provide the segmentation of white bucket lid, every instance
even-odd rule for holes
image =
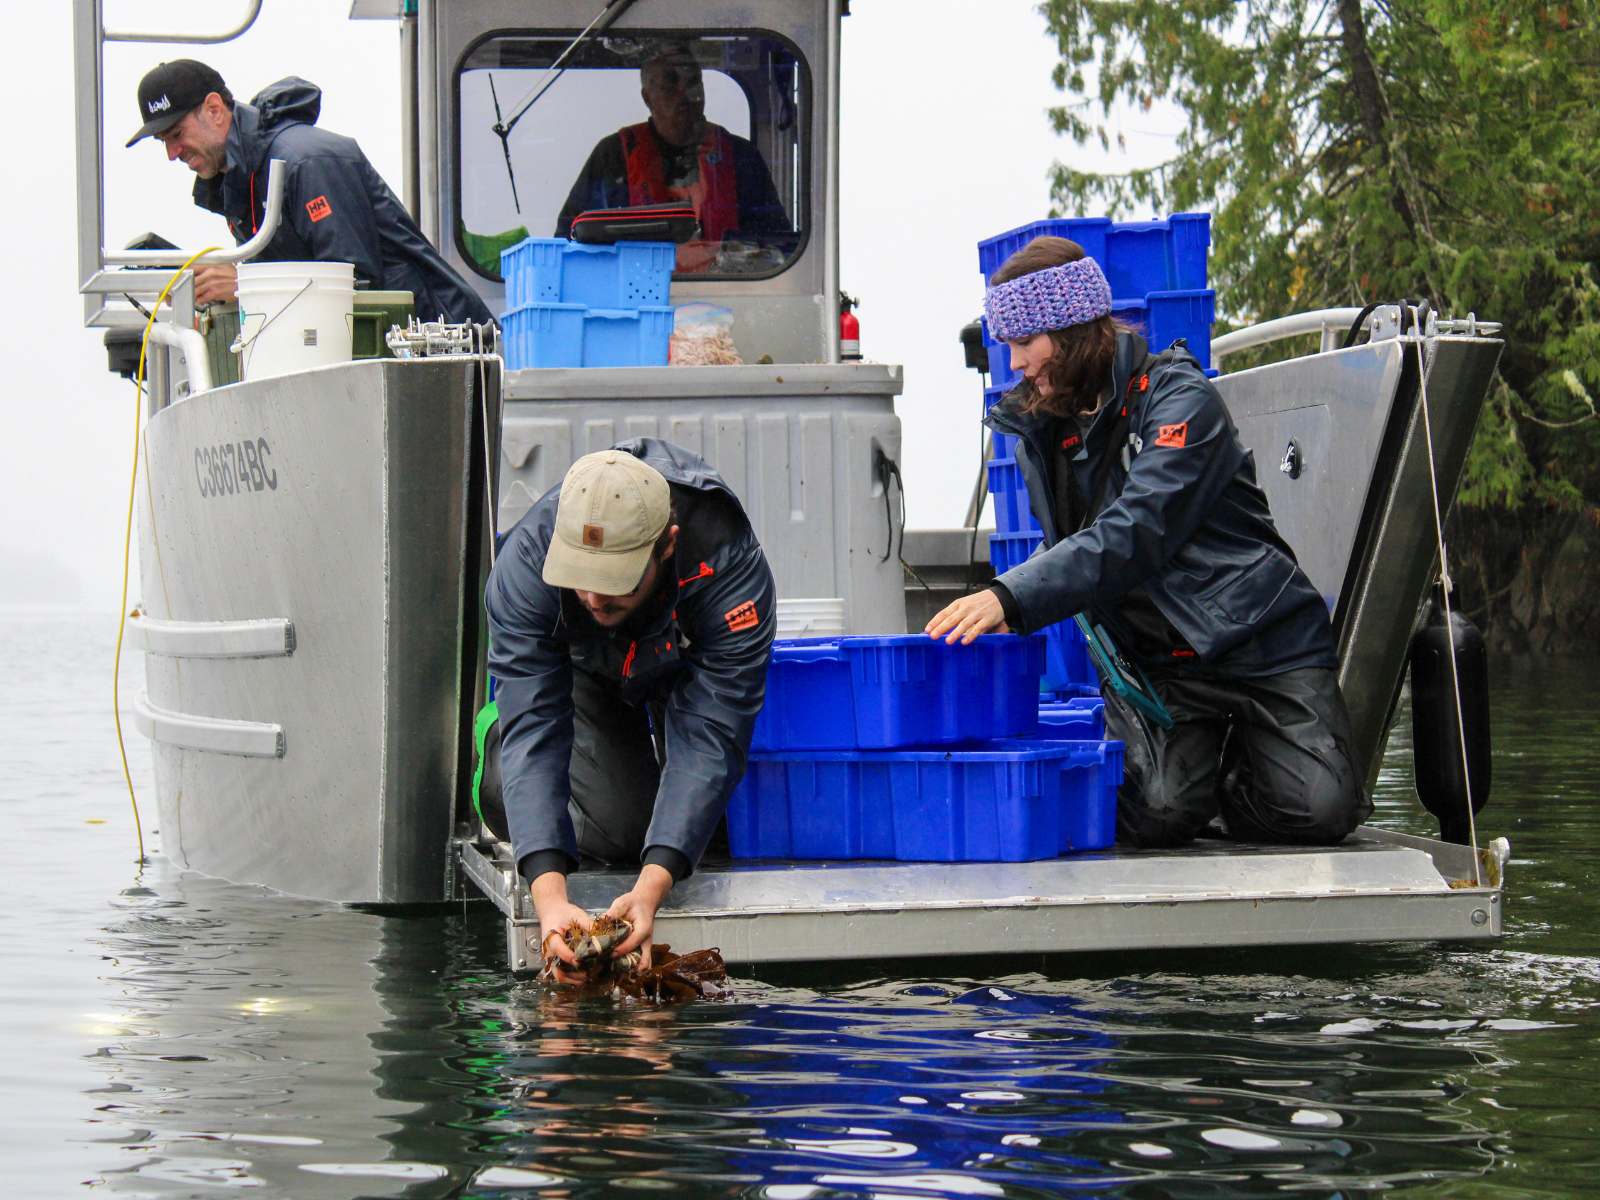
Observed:
[[[270,287],[276,284],[293,284],[297,287],[305,285],[308,279],[318,285],[354,288],[354,264],[343,262],[253,262],[238,264],[238,283],[240,291],[255,290],[263,285]]]

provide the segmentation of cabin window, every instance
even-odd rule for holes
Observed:
[[[678,247],[675,279],[756,279],[779,274],[800,253],[809,222],[809,72],[792,42],[765,32],[630,32],[586,40],[566,58],[564,72],[520,118],[512,118],[548,79],[548,70],[578,32],[498,35],[480,42],[467,53],[458,74],[458,247],[466,260],[485,277],[499,280],[499,252],[529,236],[567,236],[572,218],[584,210],[676,201],[693,205],[699,221],[698,237]],[[496,124],[510,125],[504,145]]]

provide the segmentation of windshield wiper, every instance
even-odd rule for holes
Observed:
[[[604,9],[563,50],[546,71],[546,76],[533,94],[507,119],[502,118],[491,75],[489,80],[497,118],[492,130],[500,138],[511,184],[516,212],[521,212],[517,194],[509,145],[509,136],[520,119],[565,72],[567,59],[582,42],[605,31],[631,7],[635,0],[609,0]]]
[[[510,129],[503,124],[492,74],[488,73],[488,80],[497,120],[493,128],[500,138],[507,168],[516,212],[520,215],[520,203],[516,187],[508,140]]]

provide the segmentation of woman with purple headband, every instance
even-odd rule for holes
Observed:
[[[929,635],[967,642],[985,632],[1030,633],[1083,612],[1145,674],[1158,702],[1138,708],[1105,686],[1107,736],[1125,741],[1125,781],[1118,794],[1118,841],[1140,847],[1180,846],[1218,818],[1232,838],[1269,843],[1330,844],[1342,840],[1372,812],[1354,756],[1349,718],[1339,688],[1328,608],[1283,541],[1220,395],[1182,342],[1154,356],[1142,335],[1112,320],[1110,289],[1099,266],[1072,241],[1041,236],[1011,257],[991,279],[984,306],[991,335],[1007,344],[1022,381],[990,410],[987,427],[1017,440],[1016,459],[1044,537],[1038,552],[985,590],[952,603],[928,623]]]

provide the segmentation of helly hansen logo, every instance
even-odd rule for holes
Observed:
[[[1077,435],[1072,435],[1062,440],[1062,449],[1069,449],[1078,445],[1081,438]]]
[[[1154,444],[1161,447],[1181,448],[1186,445],[1187,431],[1187,422],[1179,424],[1161,426],[1159,435]]]
[[[602,548],[604,541],[604,530],[601,526],[585,524],[583,528],[582,539],[585,546],[597,548]]]
[[[724,615],[731,632],[738,632],[756,626],[759,621],[755,606],[753,601],[747,601]]]
[[[319,196],[306,203],[306,208],[312,222],[317,222],[331,215],[332,211],[331,206],[325,196]]]
[[[170,101],[167,95],[163,94],[159,99],[149,102],[148,107],[148,111],[152,116],[158,112],[169,110],[171,106]]]

